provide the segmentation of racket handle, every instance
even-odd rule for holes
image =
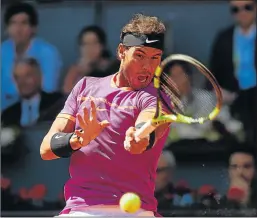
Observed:
[[[151,120],[150,120],[146,122],[140,129],[136,130],[135,134],[134,134],[136,142],[137,141],[139,141],[139,140],[144,138],[149,137],[149,136],[156,128],[156,126],[152,124]]]

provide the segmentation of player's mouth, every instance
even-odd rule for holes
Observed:
[[[137,77],[140,82],[143,83],[147,82],[149,78],[149,76],[147,75],[141,75]]]

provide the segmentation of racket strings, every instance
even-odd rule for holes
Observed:
[[[211,92],[213,91],[208,91],[204,89],[195,88],[192,93],[193,100],[192,103],[191,110],[195,117],[199,118],[200,117],[207,117],[212,111],[216,106],[217,100],[215,93]]]
[[[161,84],[161,88],[168,96],[171,100],[171,101],[169,104],[171,105],[172,109],[173,110],[177,113],[183,113],[184,109],[183,105],[180,99],[180,92],[176,85],[172,80],[166,73],[162,73]]]
[[[180,92],[176,85],[169,76],[165,73],[163,73],[162,76],[163,80],[170,86],[168,87],[172,87],[173,89],[174,95],[175,93],[177,97],[180,97]]]
[[[197,80],[192,79],[192,73],[184,72],[179,78],[182,82],[177,82],[178,78],[174,78],[166,73],[163,72],[161,78],[161,89],[169,96],[170,100],[169,105],[171,105],[173,110],[177,113],[190,117],[197,119],[200,118],[204,118],[208,119],[209,114],[211,113],[216,106],[217,100],[216,94],[212,91],[208,91],[200,87],[199,86],[199,81],[203,80],[207,80],[199,67],[195,67],[193,71],[193,75],[197,77]]]

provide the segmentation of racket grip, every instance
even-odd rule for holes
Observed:
[[[137,141],[139,141],[139,140],[144,138],[149,137],[149,136],[156,128],[156,126],[152,124],[151,120],[150,120],[146,122],[140,129],[136,130],[135,134],[134,134],[136,142]]]

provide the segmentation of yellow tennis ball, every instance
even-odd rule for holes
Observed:
[[[122,211],[129,213],[133,213],[137,212],[140,208],[141,206],[141,202],[140,198],[137,194],[133,193],[126,193],[121,197],[120,202],[120,207]]]

